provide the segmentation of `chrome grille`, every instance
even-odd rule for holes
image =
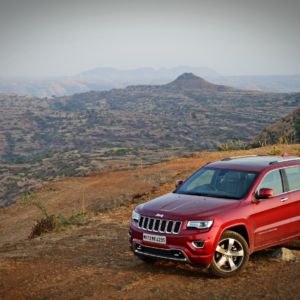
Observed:
[[[141,216],[138,225],[138,227],[147,231],[149,231],[161,233],[178,234],[180,230],[181,226],[181,221],[178,221],[170,220],[153,218],[149,217]]]

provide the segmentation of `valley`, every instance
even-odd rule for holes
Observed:
[[[233,140],[238,140],[248,143],[263,129],[287,114],[300,105],[300,93],[288,94],[238,90],[227,86],[213,84],[190,73],[185,73],[166,85],[130,86],[124,89],[116,89],[100,92],[90,92],[55,98],[40,98],[7,94],[0,94],[0,183],[0,208],[15,202],[20,194],[44,181],[66,176],[81,176],[111,169],[116,163],[124,168],[132,168],[138,165],[148,165],[200,150],[215,150],[218,145]]]

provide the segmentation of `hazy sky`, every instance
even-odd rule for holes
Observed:
[[[211,68],[222,74],[300,74],[300,0],[169,0],[131,0],[80,0],[0,0],[0,76],[35,76],[72,75],[91,68],[100,67],[132,68],[148,66],[153,67],[171,67],[179,65],[204,66]]]

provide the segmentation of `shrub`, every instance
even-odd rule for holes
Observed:
[[[28,238],[31,239],[41,235],[41,234],[53,231],[61,225],[65,226],[68,225],[78,225],[82,224],[85,214],[83,213],[78,213],[69,217],[60,214],[58,216],[54,214],[49,215],[46,207],[36,195],[35,193],[29,192],[22,197],[20,202],[23,207],[31,206],[31,205],[36,207],[39,209],[43,216],[41,219],[37,220],[32,229],[30,234]]]
[[[53,231],[57,226],[57,224],[56,217],[53,215],[52,215],[42,218],[36,222],[36,223],[32,228],[31,232],[28,238],[31,239],[41,235],[41,234]]]
[[[238,150],[244,150],[248,147],[246,143],[239,140],[233,140],[226,143],[221,144],[217,146],[217,150],[220,151]]]
[[[274,146],[273,149],[266,154],[271,155],[281,155],[282,153],[282,151],[278,149],[277,150]]]
[[[74,215],[72,215],[69,217],[67,217],[63,215],[59,215],[57,218],[60,225],[80,225],[84,222],[83,221],[85,214],[83,213],[78,213]]]

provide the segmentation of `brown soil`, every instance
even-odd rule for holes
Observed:
[[[269,250],[262,251],[252,255],[248,267],[241,275],[228,279],[218,279],[211,276],[205,269],[169,262],[158,262],[152,265],[143,263],[130,252],[127,233],[131,211],[137,203],[172,190],[175,178],[179,177],[184,178],[207,161],[217,160],[221,157],[240,153],[203,153],[187,158],[178,159],[144,169],[116,172],[82,178],[72,178],[50,183],[38,192],[38,196],[44,200],[51,212],[69,215],[80,210],[86,210],[88,215],[83,225],[65,227],[32,240],[27,239],[34,220],[40,217],[36,208],[22,208],[16,205],[2,211],[0,217],[0,299],[157,299],[259,299],[300,299],[300,263],[290,262],[280,262],[270,259]],[[298,151],[300,146],[280,148],[289,152]],[[268,152],[272,148],[265,148],[258,152]],[[299,247],[299,243],[295,242],[293,247]]]

